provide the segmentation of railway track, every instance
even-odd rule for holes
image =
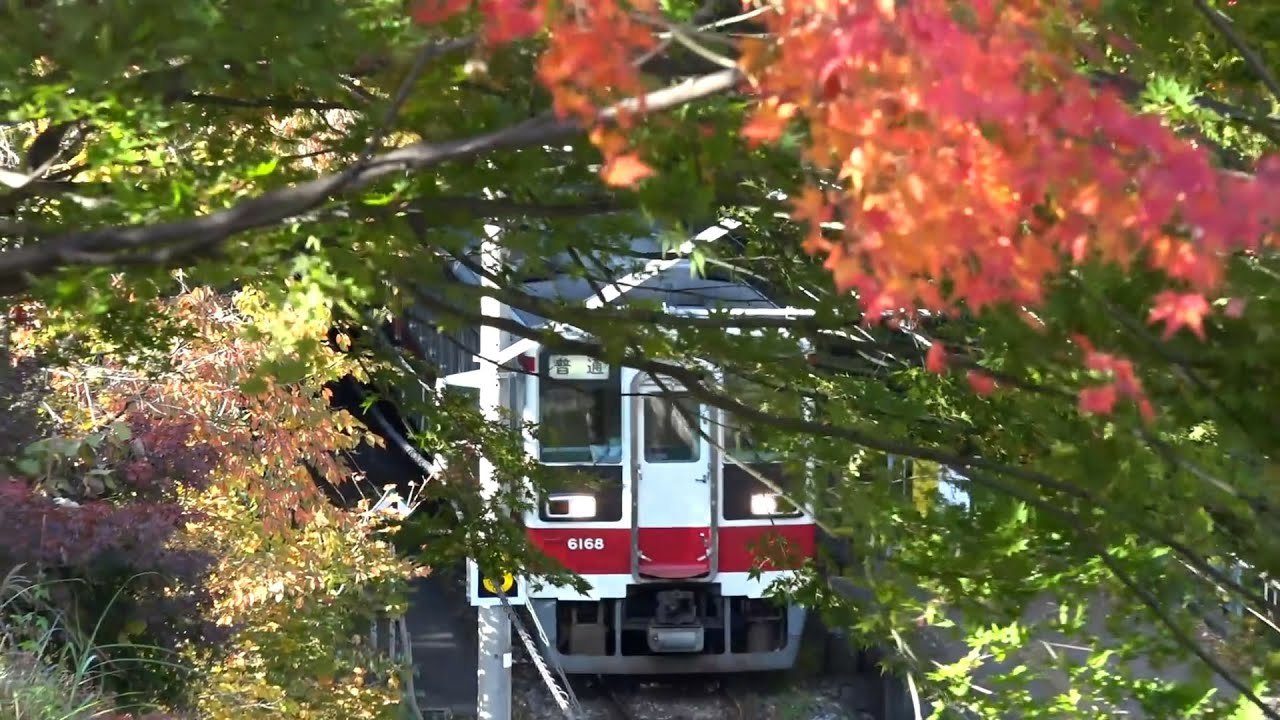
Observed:
[[[611,687],[603,686],[599,696],[604,710],[610,720],[635,720],[626,703],[619,697],[617,689]]]
[[[717,683],[718,692],[722,700],[725,705],[726,713],[723,717],[733,720],[753,720],[753,718],[749,718],[743,702],[734,695],[725,682],[722,681]]]
[[[672,720],[753,720],[746,703],[737,698],[726,682],[682,679],[637,681],[632,679],[594,678],[588,689],[579,694],[589,718],[603,718],[607,720],[649,720],[656,717]]]

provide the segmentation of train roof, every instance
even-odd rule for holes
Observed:
[[[743,280],[709,277],[695,271],[696,266],[688,256],[696,244],[712,242],[726,238],[733,240],[732,232],[741,226],[736,221],[725,219],[699,233],[681,246],[674,249],[658,234],[633,238],[622,251],[607,255],[594,255],[593,260],[600,264],[593,278],[586,278],[574,253],[567,251],[542,261],[550,270],[545,275],[519,283],[515,288],[537,299],[570,304],[586,303],[598,294],[600,287],[611,285],[620,291],[613,301],[622,304],[629,300],[660,304],[669,308],[687,310],[732,309],[742,311],[784,309],[781,304],[768,296],[758,285]],[[481,278],[469,265],[479,264],[481,240],[477,239],[466,251],[467,262],[455,260],[450,267],[454,280],[475,286],[481,285]],[[550,320],[524,310],[509,308],[510,316],[528,327],[545,327]]]

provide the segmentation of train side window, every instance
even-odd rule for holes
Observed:
[[[539,379],[538,436],[541,461],[551,463],[614,464],[622,461],[622,412],[621,377],[617,369],[602,365],[593,365],[574,356],[544,355]],[[579,373],[563,373],[567,356],[576,364],[584,364],[586,371]]]
[[[723,447],[726,452],[740,462],[756,464],[781,462],[781,458],[778,452],[769,450],[762,445],[749,423],[736,417],[730,412],[726,410],[720,413],[723,435]],[[760,385],[740,377],[729,375],[725,381],[725,394],[750,407],[765,408],[769,407],[768,394]]]
[[[779,453],[765,448],[756,439],[749,425],[735,417],[726,410],[722,414],[722,421],[724,433],[723,447],[726,452],[739,462],[754,464],[763,463],[774,463],[782,461]]]
[[[700,459],[701,441],[700,428],[694,427],[700,415],[701,407],[697,401],[686,396],[675,396],[668,395],[646,397],[643,408],[644,461],[651,463],[695,462]]]

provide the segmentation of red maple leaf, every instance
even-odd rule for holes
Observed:
[[[421,24],[435,24],[443,22],[464,11],[470,4],[471,0],[416,0],[410,12],[412,19]]]
[[[1173,291],[1164,291],[1155,297],[1155,305],[1149,316],[1149,322],[1153,324],[1163,321],[1165,325],[1164,339],[1170,339],[1181,327],[1186,327],[1202,340],[1205,338],[1203,323],[1204,316],[1210,312],[1210,305],[1203,295],[1196,293],[1177,293]]]
[[[934,341],[928,351],[925,364],[926,368],[929,372],[938,373],[944,372],[947,366],[947,358],[945,349],[942,343]]]
[[[991,376],[976,370],[970,370],[967,374],[966,378],[972,388],[980,395],[989,395],[994,392],[996,385],[995,381]]]
[[[740,132],[743,138],[747,140],[749,145],[753,146],[764,143],[774,142],[781,138],[790,123],[796,117],[797,107],[792,104],[771,100],[762,104],[752,115],[742,128]]]
[[[1081,414],[1110,414],[1113,410],[1118,398],[1117,388],[1113,382],[1103,386],[1080,389],[1078,400],[1078,406]]]
[[[479,7],[488,20],[486,30],[489,41],[494,44],[502,44],[534,35],[543,28],[544,12],[539,2],[528,0],[484,0]]]

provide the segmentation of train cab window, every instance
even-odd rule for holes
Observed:
[[[686,396],[674,395],[655,396],[644,399],[643,411],[644,461],[651,463],[693,462],[700,459],[701,439],[700,429],[693,424],[698,421],[701,410],[700,404],[695,400]]]
[[[562,355],[544,353],[541,358],[539,377],[539,416],[538,435],[541,462],[551,463],[616,464],[622,461],[622,412],[621,379],[618,369],[584,356]]]

